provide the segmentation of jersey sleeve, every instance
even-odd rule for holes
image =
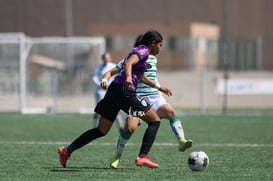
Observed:
[[[133,49],[133,53],[138,55],[139,59],[140,62],[145,61],[148,59],[149,53],[148,49],[144,46],[139,46]]]
[[[123,59],[116,64],[116,68],[120,71],[122,68],[124,61],[124,59]]]

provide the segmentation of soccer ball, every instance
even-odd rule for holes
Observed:
[[[205,152],[201,151],[193,151],[195,152],[191,152],[188,158],[188,164],[189,168],[193,171],[201,171],[205,170],[208,166],[209,164],[209,160],[208,156]]]

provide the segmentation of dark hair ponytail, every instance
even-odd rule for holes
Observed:
[[[142,40],[143,36],[141,33],[140,35],[138,35],[135,41],[134,47],[136,47],[140,45]]]

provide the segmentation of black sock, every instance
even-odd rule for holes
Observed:
[[[98,128],[93,128],[95,129],[91,129],[85,132],[81,135],[75,140],[66,148],[67,152],[71,154],[74,151],[89,143],[93,140],[103,136],[105,135],[102,133],[101,132]]]
[[[143,137],[142,144],[139,154],[139,156],[140,158],[146,156],[150,150],[154,141],[156,137],[157,132],[160,125],[160,121],[155,121],[148,123],[148,128],[147,128]]]

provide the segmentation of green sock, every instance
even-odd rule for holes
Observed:
[[[182,125],[180,119],[177,117],[173,117],[169,120],[171,128],[173,132],[177,139],[177,140],[184,139],[184,133]]]
[[[122,131],[119,137],[117,144],[116,150],[116,154],[120,156],[122,155],[126,146],[126,145],[128,142],[131,136],[131,135],[126,134],[124,131]]]

